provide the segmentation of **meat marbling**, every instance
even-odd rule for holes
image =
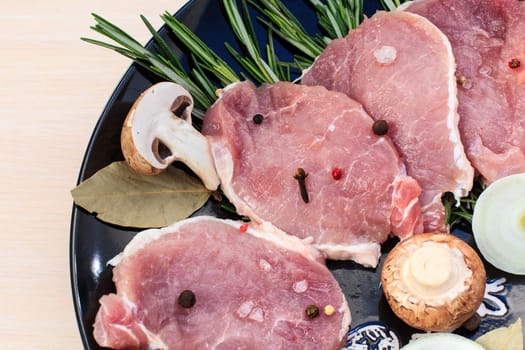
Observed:
[[[118,294],[103,295],[94,326],[94,337],[101,346],[119,349],[229,349],[339,349],[344,343],[350,322],[350,312],[339,285],[325,265],[318,251],[296,238],[264,225],[257,228],[250,224],[248,230],[240,229],[243,223],[202,216],[185,220],[166,228],[146,230],[138,234],[115,260],[117,264],[112,273]],[[183,290],[191,290],[195,296],[195,304],[190,308],[184,308],[176,301]],[[305,309],[311,304],[319,306],[320,314],[315,318],[306,317]],[[325,305],[333,305],[335,314],[327,315],[322,311]]]
[[[243,82],[228,87],[219,99],[208,111],[204,119],[203,134],[208,137],[223,191],[240,214],[246,215],[256,222],[270,222],[283,231],[305,239],[312,239],[314,245],[332,259],[351,259],[367,266],[376,266],[380,253],[380,245],[393,232],[402,238],[421,230],[418,196],[421,189],[415,180],[405,175],[404,167],[389,137],[375,135],[372,130],[373,121],[358,103],[341,93],[329,91],[323,87],[308,87],[285,82],[262,86],[256,89],[251,83]],[[301,198],[299,183],[294,177],[297,168],[303,168],[307,175],[305,183],[309,199],[308,204]],[[341,169],[341,179],[335,179],[332,173],[335,168]],[[263,118],[261,123],[255,123],[252,117],[259,113]]]
[[[456,75],[463,80],[458,89],[460,122],[459,126],[468,156],[474,166],[489,183],[499,178],[516,173],[525,172],[525,2],[512,0],[426,0],[409,3],[404,7],[409,11],[419,14],[427,18],[444,32],[450,41],[457,63]],[[520,60],[520,67],[510,68],[508,62],[515,58]]]
[[[406,165],[408,174],[418,181],[422,188],[421,201],[425,231],[447,231],[444,208],[441,199],[443,192],[453,192],[457,199],[467,194],[472,186],[474,171],[465,154],[458,130],[458,122],[454,57],[449,42],[439,29],[423,17],[409,13],[379,11],[342,39],[333,40],[301,78],[304,85],[323,85],[329,89],[343,92],[363,104],[366,111],[376,120],[387,120],[389,127],[388,135],[392,137]]]

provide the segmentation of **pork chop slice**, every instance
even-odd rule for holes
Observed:
[[[458,129],[458,121],[454,57],[449,42],[439,29],[423,17],[411,13],[379,11],[344,38],[332,41],[309,69],[303,74],[302,83],[308,85],[321,85],[333,90],[342,92],[362,103],[366,111],[376,120],[387,120],[389,127],[388,134],[396,145],[407,168],[407,174],[417,180],[422,189],[420,199],[425,231],[447,231],[444,208],[441,199],[444,192],[452,192],[457,199],[467,194],[472,186],[474,171],[465,153]]]
[[[317,250],[297,239],[271,227],[250,225],[246,230],[243,223],[202,216],[185,220],[166,228],[146,230],[138,234],[117,258],[113,274],[117,293],[102,296],[94,327],[94,336],[100,346],[118,349],[299,349],[339,349],[344,343],[350,322],[350,312],[342,291]],[[318,317],[309,317],[305,311],[311,304],[319,309]],[[182,291],[194,296],[194,302],[178,302]],[[333,313],[325,313],[324,307],[331,305]]]
[[[456,75],[462,79],[458,91],[460,121],[459,126],[468,156],[474,166],[488,183],[505,176],[517,173],[525,172],[525,3],[521,1],[507,0],[424,0],[405,5],[407,10],[424,16],[437,26],[449,38],[457,63]],[[512,59],[517,59],[516,66],[512,68]]]
[[[421,229],[418,196],[421,189],[415,180],[405,175],[405,169],[389,137],[375,135],[372,130],[373,121],[360,104],[341,93],[329,91],[323,87],[311,87],[285,82],[255,88],[252,83],[244,82],[229,86],[205,115],[202,132],[208,139],[223,191],[240,214],[248,216],[257,223],[269,222],[285,232],[304,239],[311,239],[314,245],[332,259],[350,259],[367,266],[376,266],[380,255],[380,245],[392,233],[405,238]],[[304,190],[308,196],[307,202],[301,194],[301,183],[294,177],[298,168],[305,170]]]

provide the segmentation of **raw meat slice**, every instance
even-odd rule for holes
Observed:
[[[332,259],[351,259],[366,266],[376,266],[380,253],[380,245],[392,232],[403,238],[421,230],[418,196],[420,189],[416,181],[404,175],[404,167],[389,137],[374,135],[372,129],[373,121],[358,103],[341,93],[329,91],[322,87],[308,87],[285,82],[262,86],[256,89],[251,83],[244,82],[228,87],[219,99],[208,111],[204,119],[203,132],[209,139],[212,153],[223,191],[239,212],[257,222],[270,222],[281,230],[301,238],[311,238],[315,246]],[[301,198],[299,182],[293,177],[299,167],[308,174],[304,181],[309,199],[308,204]],[[331,173],[341,169],[341,179],[336,179]],[[261,122],[257,123],[252,118],[258,114]]]
[[[302,77],[303,84],[324,86],[332,90],[340,91],[362,103],[366,111],[376,120],[387,120],[389,127],[388,134],[397,146],[407,169],[407,174],[418,181],[422,189],[420,198],[425,231],[446,231],[444,208],[441,201],[443,192],[453,192],[457,199],[467,194],[472,186],[474,171],[466,156],[459,136],[456,91],[456,80],[454,76],[454,59],[448,39],[432,23],[420,16],[403,12],[386,12],[380,11],[362,23],[356,30],[352,30],[345,38],[332,41]]]
[[[216,349],[340,349],[344,342],[350,322],[350,314],[347,303],[337,282],[325,265],[319,252],[298,239],[270,227],[256,227],[252,224],[244,231],[243,223],[202,216],[185,220],[166,228],[143,231],[134,238],[116,260],[117,264],[112,273],[118,294],[103,295],[94,326],[94,337],[101,346],[122,349]],[[177,303],[180,293],[188,289],[194,294],[194,305]],[[309,318],[304,310],[311,305],[316,305],[320,311],[318,317]],[[328,304],[334,307],[334,314],[328,315],[323,311]]]
[[[408,5],[408,10],[426,17],[444,32],[450,41],[457,63],[456,75],[462,79],[458,91],[460,121],[459,127],[468,157],[481,175],[490,183],[501,177],[525,171],[525,2],[512,0],[430,0],[416,2]],[[521,64],[516,68],[511,68],[508,63],[513,59],[519,59]]]

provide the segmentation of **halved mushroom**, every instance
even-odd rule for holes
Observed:
[[[193,106],[193,100],[190,94],[181,86],[171,82],[163,82],[154,85],[142,93],[133,105],[126,118],[121,133],[121,146],[125,159],[134,170],[143,175],[155,175],[163,171],[174,161],[180,161],[186,164],[203,182],[206,188],[214,191],[219,185],[220,181],[216,172],[207,139],[192,126],[191,113]]]
[[[382,287],[386,298],[393,312],[406,323],[415,328],[428,331],[451,331],[458,328],[476,312],[483,299],[486,282],[486,274],[482,261],[475,251],[465,242],[451,234],[429,233],[422,233],[400,242],[386,257],[381,274]]]

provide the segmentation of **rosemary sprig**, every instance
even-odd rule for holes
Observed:
[[[268,63],[272,70],[277,73],[281,81],[291,81],[292,77],[291,78],[291,73],[292,69],[296,68],[295,65],[289,62],[285,62],[281,61],[277,55],[276,55],[273,36],[273,30],[268,30],[268,43],[266,47],[266,54],[268,59]]]
[[[248,0],[260,13],[264,14],[267,19],[259,18],[265,25],[298,51],[296,54],[300,54],[308,58],[312,61],[321,53],[327,44],[320,35],[315,35],[309,34],[301,23],[293,13],[285,6],[281,0]]]
[[[217,78],[221,86],[226,86],[232,83],[239,81],[239,77],[227,63],[211,49],[187,27],[181,22],[170,14],[167,12],[160,16],[167,26],[172,30],[175,35],[191,52],[200,66],[210,74]]]
[[[292,69],[300,70],[308,67],[322,51],[330,39],[317,34],[313,35],[307,33],[300,21],[291,13],[281,0],[241,0],[242,9],[240,11],[236,0],[222,0],[230,23],[241,44],[245,56],[235,51],[230,44],[224,43],[231,55],[238,61],[245,71],[240,73],[242,77],[258,83],[290,80]],[[150,51],[120,28],[100,16],[93,14],[96,24],[90,28],[114,42],[112,43],[86,38],[81,39],[87,42],[110,49],[131,59],[140,66],[152,72],[163,79],[175,82],[181,85],[191,93],[195,101],[194,115],[201,119],[207,109],[216,100],[215,91],[218,87],[223,87],[240,79],[230,66],[182,23],[167,12],[160,17],[177,38],[190,52],[191,69],[185,69],[168,44],[155,30],[145,17],[140,17],[154,38],[154,50]],[[317,0],[309,0],[316,4],[320,26],[330,34],[341,35],[348,28],[354,27],[362,16],[362,0],[329,0],[324,4]],[[250,17],[248,2],[265,16],[258,19],[267,25],[268,32],[268,41],[263,51],[259,46]],[[293,54],[295,62],[282,62],[275,52],[274,34],[287,42],[296,50]]]
[[[390,11],[394,10],[401,5],[401,3],[405,0],[381,0],[382,5],[385,10]]]
[[[118,53],[133,60],[138,65],[150,71],[163,79],[175,82],[187,89],[193,97],[195,101],[194,115],[201,119],[207,108],[213,103],[214,99],[209,92],[209,85],[212,83],[207,79],[197,84],[184,70],[180,62],[173,53],[168,53],[170,50],[168,45],[155,31],[151,25],[143,15],[141,17],[147,28],[152,32],[159,54],[154,54],[120,28],[110,22],[97,14],[92,14],[97,24],[90,28],[117,43],[116,45],[101,41],[88,38],[81,38],[83,41],[113,50]]]
[[[258,18],[267,28],[269,32],[274,32],[283,40],[295,49],[293,68],[301,70],[306,68],[312,64],[314,60],[324,49],[332,39],[345,37],[349,30],[353,29],[359,25],[363,17],[363,0],[328,0],[325,2],[318,0],[308,0],[316,12],[319,27],[324,31],[324,36],[319,33],[315,34],[308,33],[299,19],[290,12],[281,0],[248,0],[252,6],[265,16],[265,18]]]
[[[328,1],[325,3],[319,0],[310,0],[310,3],[315,7],[317,14],[319,26],[323,29],[330,39],[337,38],[342,38],[347,35],[350,30],[356,28],[361,23],[363,16],[363,0],[338,0]]]
[[[446,221],[451,227],[459,225],[463,223],[471,224],[475,205],[479,196],[485,188],[481,179],[477,178],[474,181],[473,187],[468,196],[460,199],[459,206],[452,193],[446,193],[442,199],[445,209]]]
[[[250,14],[246,0],[241,0],[242,14],[239,10],[236,0],[223,0],[225,11],[234,32],[248,57],[242,57],[229,43],[224,43],[230,53],[256,82],[261,83],[273,83],[284,79],[279,75],[280,71],[276,65],[278,59],[273,48],[273,42],[271,46],[267,46],[266,51],[269,63],[266,62],[262,56],[257,40],[251,19]]]

